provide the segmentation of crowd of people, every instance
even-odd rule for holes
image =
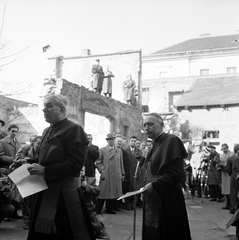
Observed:
[[[101,148],[93,144],[93,138],[90,133],[86,134],[81,126],[67,119],[69,100],[61,95],[51,95],[44,98],[44,120],[50,124],[44,131],[42,136],[30,136],[30,144],[22,145],[16,140],[19,128],[16,124],[8,126],[8,134],[4,136],[3,131],[0,130],[0,171],[2,181],[12,171],[24,164],[28,164],[29,175],[42,175],[48,185],[48,189],[22,199],[15,185],[9,181],[9,190],[4,189],[1,180],[0,203],[0,222],[15,217],[20,217],[17,210],[21,209],[25,229],[29,229],[27,240],[50,239],[85,239],[109,239],[107,228],[100,220],[98,215],[103,213],[108,214],[115,214],[122,209],[129,211],[139,208],[143,208],[142,239],[182,239],[191,240],[190,231],[182,187],[185,180],[184,160],[189,156],[182,142],[177,136],[163,132],[164,124],[162,117],[156,113],[148,114],[144,119],[143,126],[148,140],[141,140],[136,135],[126,139],[119,134],[107,134],[105,147]],[[142,188],[144,193],[118,201],[123,194]],[[100,175],[99,183],[96,185],[96,174],[97,170]],[[3,127],[5,125],[4,121],[0,121]],[[170,219],[173,213],[174,218]],[[176,231],[171,231],[172,227]]]
[[[184,167],[187,178],[185,184],[182,186],[185,193],[185,198],[187,198],[190,191],[193,197],[202,198],[208,198],[212,201],[221,202],[226,202],[222,209],[227,210],[233,215],[231,220],[228,222],[227,227],[231,226],[236,226],[236,239],[239,239],[239,168],[239,144],[234,144],[234,151],[230,151],[228,144],[224,143],[221,146],[221,153],[217,152],[214,145],[210,145],[205,144],[197,145],[193,149],[191,145],[188,145],[187,149],[189,153],[187,158],[185,160]]]

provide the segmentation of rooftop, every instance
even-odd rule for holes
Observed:
[[[188,40],[177,44],[158,51],[152,53],[152,55],[182,52],[195,51],[199,51],[215,49],[216,49],[239,48],[239,34],[236,34],[232,35],[219,36],[211,37],[202,37]]]
[[[239,86],[239,75],[235,76],[229,76],[200,78],[196,80],[196,81],[187,92],[185,92],[183,96],[182,95],[174,105],[176,107],[180,107],[213,106],[224,105],[239,104],[239,96],[238,92]]]

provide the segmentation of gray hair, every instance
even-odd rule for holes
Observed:
[[[49,95],[44,98],[47,99],[51,101],[52,101],[52,103],[56,106],[60,108],[64,108],[67,116],[68,112],[69,100],[67,97],[60,94],[52,94],[54,95]]]
[[[153,112],[148,114],[147,113],[146,117],[149,116],[153,116],[157,118],[159,122],[163,127],[164,123],[163,118],[157,113]]]

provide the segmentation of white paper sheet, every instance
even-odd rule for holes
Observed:
[[[143,193],[145,191],[144,187],[142,188],[139,189],[139,190],[131,192],[129,192],[123,195],[116,200],[119,200],[132,196]]]
[[[8,176],[16,185],[22,197],[24,198],[31,195],[44,190],[48,188],[48,187],[43,177],[44,176],[36,175],[30,175],[30,174],[27,169],[27,167],[31,164],[23,164],[22,166],[18,168],[8,175]]]

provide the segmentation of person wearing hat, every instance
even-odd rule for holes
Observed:
[[[93,84],[93,89],[95,89],[95,92],[101,93],[102,89],[103,82],[104,78],[104,74],[103,69],[101,65],[99,65],[100,61],[101,60],[97,59],[96,58],[95,63],[92,67]]]
[[[4,121],[0,119],[0,139],[2,139],[6,137],[7,136],[7,132],[6,134],[2,129],[5,125],[5,122]]]
[[[101,175],[99,185],[100,190],[100,194],[97,199],[96,210],[97,214],[101,213],[104,204],[106,201],[106,213],[115,214],[117,213],[114,211],[115,203],[116,199],[122,195],[122,180],[125,174],[123,164],[123,157],[121,149],[115,147],[115,137],[111,134],[107,134],[106,139],[107,145],[99,150],[100,154],[99,158],[96,161],[96,166]]]

